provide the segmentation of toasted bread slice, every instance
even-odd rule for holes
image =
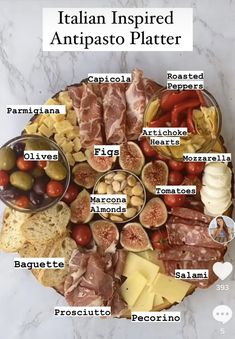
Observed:
[[[36,244],[44,244],[54,239],[55,240],[61,236],[66,233],[66,228],[68,224],[70,217],[71,212],[68,206],[64,202],[59,202],[54,206],[44,211],[37,213],[29,218],[23,223],[21,227],[22,233],[26,240],[31,243]]]
[[[38,278],[39,282],[45,286],[52,287],[61,285],[64,281],[68,273],[69,267],[69,261],[73,251],[77,248],[76,242],[71,238],[67,236],[66,237],[59,239],[55,244],[52,251],[50,253],[50,257],[60,257],[64,258],[64,269],[48,269],[40,270],[40,272]]]
[[[0,233],[0,249],[7,252],[17,252],[24,244],[26,240],[25,239],[22,233],[21,228],[22,224],[27,220],[29,219],[30,215],[30,214],[18,212],[18,211],[11,209],[7,207],[4,211],[3,220],[3,225],[2,229]]]

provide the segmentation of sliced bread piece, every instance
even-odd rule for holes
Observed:
[[[30,214],[26,213],[22,213],[7,207],[4,211],[3,218],[3,226],[0,233],[0,249],[7,252],[17,252],[24,244],[26,240],[25,239],[21,230],[21,227],[24,222],[30,218]]]
[[[35,244],[44,244],[54,239],[54,240],[58,238],[66,232],[66,228],[69,222],[70,216],[71,214],[70,209],[64,202],[59,202],[54,206],[44,211],[35,214],[28,219],[22,224],[21,228],[23,235],[28,242]]]
[[[55,287],[60,285],[64,282],[69,270],[69,261],[73,251],[78,248],[77,247],[76,242],[71,238],[67,236],[66,237],[58,240],[50,253],[50,257],[59,257],[64,258],[64,269],[47,269],[41,270],[39,275],[38,278],[39,282],[45,286],[51,287]]]

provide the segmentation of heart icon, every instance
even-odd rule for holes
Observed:
[[[226,279],[231,273],[233,269],[233,267],[231,263],[229,262],[220,263],[222,262],[216,262],[215,264],[214,262],[213,269],[214,273],[222,280]]]

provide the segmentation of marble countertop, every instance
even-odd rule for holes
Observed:
[[[19,133],[28,120],[28,116],[6,116],[5,111],[5,104],[40,104],[53,94],[67,85],[86,77],[88,72],[130,72],[135,66],[143,69],[146,75],[164,84],[167,69],[205,70],[205,86],[216,98],[223,112],[223,123],[222,132],[227,146],[235,160],[235,140],[234,136],[235,116],[235,69],[234,65],[235,55],[235,1],[229,0],[200,1],[172,0],[153,0],[69,1],[14,1],[0,1],[0,106],[1,112],[0,135],[0,145]],[[231,290],[224,292],[216,291],[215,285],[206,290],[198,290],[179,305],[172,308],[172,310],[181,311],[182,319],[180,324],[132,323],[125,319],[97,319],[57,318],[53,316],[54,305],[64,305],[65,301],[54,290],[40,286],[29,271],[17,271],[12,268],[13,255],[0,252],[1,277],[0,282],[0,338],[9,339],[104,339],[133,339],[147,338],[152,339],[200,339],[235,338],[235,319],[224,325],[217,323],[212,316],[212,309],[222,303],[235,307],[235,282],[233,274],[224,282],[229,284]],[[56,52],[50,53],[42,51],[41,24],[42,26],[42,7],[87,7],[194,7],[194,52],[137,52],[79,52]],[[228,251],[227,258],[235,264],[235,240]],[[221,327],[226,331],[225,335],[220,334]]]

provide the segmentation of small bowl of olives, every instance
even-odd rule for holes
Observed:
[[[44,210],[52,206],[62,199],[69,185],[70,179],[70,166],[63,152],[55,142],[48,138],[37,135],[22,135],[11,139],[0,148],[0,199],[8,206],[19,211],[32,213]],[[56,155],[58,155],[57,160],[46,151],[57,151]],[[45,160],[41,160],[40,153],[42,153]],[[27,160],[25,152],[27,150]]]

